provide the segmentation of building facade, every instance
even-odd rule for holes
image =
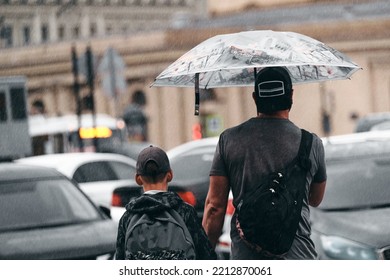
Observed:
[[[87,46],[91,48],[98,66],[109,48],[114,48],[126,65],[123,74],[127,87],[114,97],[105,92],[102,81],[106,78],[104,73],[97,71],[95,83],[95,105],[97,112],[120,116],[129,104],[133,93],[141,90],[146,96],[145,111],[148,117],[148,140],[167,149],[199,136],[199,126],[204,137],[218,135],[222,129],[236,125],[256,114],[251,94],[253,88],[232,88],[216,89],[201,93],[201,116],[194,116],[194,89],[164,87],[158,88],[150,87],[155,77],[171,63],[197,44],[214,35],[254,29],[268,29],[298,32],[310,36],[330,45],[346,54],[362,67],[350,80],[295,86],[295,96],[291,119],[300,126],[315,132],[320,136],[340,134],[353,132],[357,117],[373,112],[390,111],[390,16],[387,1],[359,1],[360,4],[316,4],[260,9],[217,17],[179,21],[173,26],[167,23],[154,30],[150,29],[127,34],[120,34],[83,39],[59,40],[41,44],[34,44],[22,47],[8,47],[0,50],[0,76],[23,75],[28,77],[29,105],[38,100],[44,101],[47,115],[58,115],[76,112],[76,101],[73,90],[74,77],[72,72],[71,51],[74,46],[79,58],[84,57]],[[81,94],[84,98],[89,92],[85,75],[80,73]],[[158,1],[128,1],[121,2],[154,3],[156,6]],[[324,123],[324,116],[329,116],[329,130]],[[202,5],[193,10],[201,11],[205,4]],[[184,1],[188,4],[199,1]]]
[[[206,14],[206,0],[197,0],[0,0],[1,10],[0,15],[0,47],[6,48],[41,44],[73,40],[81,40],[98,38],[113,35],[126,35],[153,30],[159,30],[168,26],[179,27],[185,21],[194,17],[201,17]]]

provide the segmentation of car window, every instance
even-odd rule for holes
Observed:
[[[118,178],[115,174],[111,168],[110,164],[106,161],[100,161],[98,162],[93,162],[82,165],[76,170],[73,176],[73,178],[76,182],[81,183],[103,181],[118,180]]]
[[[390,179],[390,156],[375,156],[377,157],[351,158],[343,160],[327,161],[327,170],[328,176],[325,194],[322,202],[320,208],[329,210],[344,209],[355,209],[377,207],[390,205],[390,189],[389,185]]]
[[[109,163],[111,167],[117,178],[123,180],[127,179],[131,179],[134,180],[136,171],[134,167],[125,163],[117,161],[110,161]]]
[[[187,154],[182,156],[178,156],[171,160],[171,167],[173,171],[173,175],[175,181],[190,180],[197,180],[201,179],[208,178],[210,170],[214,155],[214,153],[209,151],[208,153],[199,153]]]
[[[96,209],[82,193],[70,181],[63,179],[53,179],[49,180],[35,181],[9,183],[11,182],[0,184],[0,231],[44,227],[65,224],[71,224],[89,221],[99,219],[100,215]]]

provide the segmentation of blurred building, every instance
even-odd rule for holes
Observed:
[[[71,51],[73,45],[80,59],[84,57],[87,46],[91,47],[97,64],[102,60],[108,48],[113,47],[122,58],[126,66],[123,74],[127,88],[114,99],[105,93],[102,82],[106,77],[103,73],[96,72],[95,89],[95,106],[97,112],[117,115],[118,110],[122,112],[129,104],[130,98],[135,91],[143,91],[148,102],[144,106],[148,119],[148,140],[165,148],[169,148],[197,137],[217,135],[221,129],[233,126],[255,115],[255,107],[251,96],[252,88],[224,88],[203,92],[201,96],[201,117],[194,116],[194,90],[181,88],[155,88],[150,86],[156,76],[167,66],[197,44],[213,35],[256,29],[267,29],[299,32],[317,39],[345,53],[364,69],[355,73],[350,81],[339,81],[295,86],[294,107],[290,118],[297,124],[320,135],[349,133],[353,131],[357,117],[373,112],[390,111],[390,6],[388,0],[366,1],[338,1],[298,0],[286,1],[255,0],[226,1],[212,0],[206,1],[132,0],[90,1],[85,0],[61,1],[38,0],[34,1],[1,0],[0,23],[4,47],[0,51],[0,76],[15,75],[24,75],[28,77],[29,100],[30,108],[37,99],[43,101],[47,115],[56,115],[76,112],[76,100],[74,94]],[[80,71],[80,93],[83,98],[89,91],[84,73]],[[31,44],[23,45],[23,25],[34,29],[29,36]],[[44,23],[51,23],[56,27],[48,27],[47,41],[42,40]],[[50,11],[42,15],[40,8]],[[72,32],[78,27],[79,33]],[[324,125],[324,119],[330,121]]]
[[[0,0],[0,47],[15,47],[63,41],[97,38],[110,35],[126,35],[143,31],[158,30],[170,26],[179,26],[185,21],[195,17],[200,17],[206,14],[206,0]]]

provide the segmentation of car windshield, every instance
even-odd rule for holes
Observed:
[[[48,180],[38,180],[19,182],[21,181],[0,183],[0,231],[37,228],[86,222],[99,219],[100,215],[97,210],[81,192],[70,181],[63,179],[52,179]]]
[[[365,157],[340,159],[327,161],[327,172],[328,176],[326,189],[324,198],[319,208],[326,210],[340,210],[372,208],[390,206],[390,155],[382,155],[380,156],[373,156]]]
[[[211,150],[205,151],[199,151],[192,153],[188,153],[174,158],[170,160],[173,173],[174,181],[193,181],[201,179],[208,178],[210,170],[214,155],[215,147]]]

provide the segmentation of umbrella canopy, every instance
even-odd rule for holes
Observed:
[[[321,42],[302,34],[291,32],[279,32],[268,30],[257,30],[215,36],[201,43],[183,55],[164,70],[155,80],[151,86],[195,87],[196,92],[201,88],[254,86],[256,71],[260,70],[265,67],[285,67],[290,74],[293,83],[307,83],[350,78],[352,74],[360,68],[345,55]]]

